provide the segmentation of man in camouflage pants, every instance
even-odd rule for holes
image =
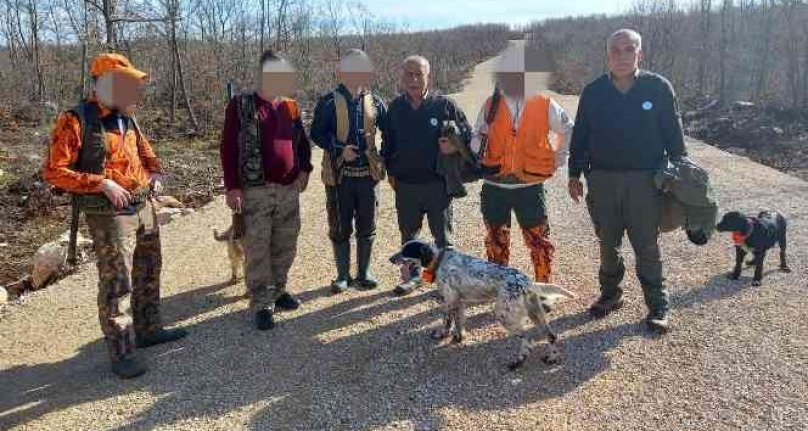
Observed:
[[[287,291],[288,274],[296,254],[297,240],[301,225],[299,195],[307,186],[311,165],[311,147],[304,130],[297,103],[283,95],[293,94],[296,74],[291,64],[269,50],[260,56],[261,88],[234,97],[227,106],[220,150],[227,204],[237,215],[243,215],[246,268],[246,282],[257,329],[268,330],[274,327],[274,309],[295,310],[301,303]]]
[[[112,362],[112,371],[122,378],[133,378],[145,372],[147,368],[135,354],[136,349],[177,340],[185,336],[187,331],[180,329],[164,330],[160,318],[160,284],[161,256],[159,228],[150,195],[160,188],[161,168],[149,142],[140,132],[131,111],[139,96],[147,75],[133,67],[125,57],[117,54],[101,54],[91,64],[91,75],[95,83],[92,96],[58,118],[42,175],[50,183],[75,195],[73,203],[84,213],[95,250],[99,275],[98,307],[101,326]]]

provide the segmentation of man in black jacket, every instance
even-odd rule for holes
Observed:
[[[619,252],[625,231],[636,254],[636,268],[649,312],[646,322],[655,330],[667,330],[669,301],[664,285],[658,237],[662,208],[662,192],[654,186],[655,172],[664,167],[666,158],[676,160],[686,155],[680,116],[674,91],[669,81],[659,75],[639,69],[642,52],[641,36],[635,30],[621,29],[608,38],[607,48],[609,72],[587,85],[581,96],[572,137],[569,166],[569,194],[577,203],[583,195],[582,172],[586,175],[588,189],[587,202],[600,244],[601,263],[599,277],[601,296],[589,311],[596,318],[604,317],[622,305],[620,284],[624,275],[625,267]]]
[[[471,137],[471,128],[464,113],[451,99],[436,94],[428,89],[430,68],[429,62],[421,56],[410,56],[403,62],[401,84],[403,93],[391,102],[388,111],[388,136],[382,146],[382,155],[386,163],[390,183],[395,190],[398,221],[402,243],[415,239],[420,231],[424,215],[426,215],[431,233],[438,247],[443,248],[451,245],[451,199],[447,194],[445,178],[436,171],[439,154],[451,154],[458,150],[453,143],[441,134],[445,122],[454,121],[458,141],[463,145],[468,145]],[[394,291],[397,295],[406,295],[422,284],[420,273],[413,271],[408,279],[396,287]]]

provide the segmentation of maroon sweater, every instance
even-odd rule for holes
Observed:
[[[287,185],[293,183],[301,172],[309,172],[314,168],[311,164],[311,147],[304,133],[300,133],[303,139],[294,146],[292,141],[294,128],[304,129],[295,103],[270,102],[256,96],[258,117],[261,137],[264,175],[267,182]],[[225,190],[241,189],[238,139],[240,124],[237,101],[234,97],[227,105],[220,150]]]

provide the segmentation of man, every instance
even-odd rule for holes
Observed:
[[[256,326],[260,331],[274,328],[274,307],[285,310],[296,310],[301,303],[286,291],[289,271],[295,257],[300,224],[299,194],[306,189],[312,166],[310,145],[304,131],[297,102],[286,97],[294,93],[296,73],[291,64],[271,51],[265,51],[260,58],[260,89],[233,98],[227,106],[220,150],[227,204],[235,213],[243,215],[246,266],[245,277]]]
[[[623,236],[626,231],[636,256],[636,269],[649,312],[646,321],[652,329],[663,331],[668,328],[669,301],[664,285],[658,236],[662,205],[662,194],[654,185],[654,173],[664,167],[666,158],[677,160],[686,155],[678,104],[671,84],[661,76],[639,69],[642,53],[641,35],[634,30],[622,29],[611,35],[607,41],[608,73],[586,86],[581,96],[571,146],[569,169],[569,194],[577,203],[583,195],[582,172],[586,175],[588,189],[587,202],[600,244],[601,265],[599,275],[601,294],[589,311],[596,318],[602,318],[622,305],[620,285],[625,269],[620,253]]]
[[[452,154],[457,150],[452,140],[442,135],[444,124],[454,122],[458,142],[468,146],[471,136],[471,129],[462,110],[451,99],[436,94],[429,90],[430,78],[430,64],[423,56],[412,56],[405,59],[402,65],[401,85],[403,93],[391,102],[388,111],[388,135],[384,142],[382,153],[388,170],[389,182],[395,190],[396,207],[402,243],[415,239],[420,231],[425,214],[437,247],[444,248],[451,245],[451,200],[447,193],[445,179],[436,169],[439,154]],[[416,268],[394,291],[395,295],[406,295],[421,285],[420,269]]]
[[[322,97],[317,103],[311,128],[311,136],[317,145],[324,149],[323,168],[323,180],[326,189],[329,232],[338,274],[331,284],[332,290],[336,293],[344,292],[352,282],[350,274],[350,238],[355,220],[356,225],[357,263],[356,286],[371,290],[379,284],[369,271],[376,228],[377,184],[384,176],[383,166],[376,144],[376,131],[380,128],[383,138],[386,134],[386,108],[382,100],[370,92],[370,84],[374,76],[373,64],[365,52],[354,48],[340,61],[338,72],[340,83],[334,91]]]
[[[471,145],[473,151],[478,152],[485,166],[498,168],[498,173],[485,177],[481,195],[481,208],[487,231],[486,248],[488,260],[501,265],[509,265],[511,213],[515,213],[526,245],[530,251],[536,281],[549,282],[554,248],[549,240],[544,187],[543,183],[553,175],[557,168],[566,163],[573,123],[559,104],[550,98],[539,94],[525,96],[525,66],[541,54],[523,45],[514,45],[503,53],[497,66],[495,76],[497,87],[493,96],[488,99],[481,109],[475,125],[476,135]],[[556,136],[556,142],[551,142],[550,131]]]
[[[94,84],[91,96],[57,118],[42,177],[55,186],[74,194],[73,204],[84,214],[96,253],[99,278],[98,304],[100,321],[114,373],[123,379],[137,377],[146,371],[146,366],[135,353],[136,349],[177,340],[187,335],[184,329],[163,330],[160,314],[160,280],[161,264],[160,231],[151,197],[161,189],[161,166],[149,142],[141,132],[132,113],[148,77],[120,54],[101,54],[92,61],[90,72]]]

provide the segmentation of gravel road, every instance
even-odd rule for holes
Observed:
[[[551,314],[551,325],[562,334],[567,354],[561,367],[547,367],[534,357],[522,370],[510,373],[504,365],[518,347],[492,319],[488,305],[471,309],[467,341],[461,346],[435,343],[427,335],[441,317],[432,293],[425,289],[399,300],[389,294],[398,272],[385,261],[398,244],[392,189],[382,184],[375,270],[384,287],[332,296],[326,286],[333,275],[322,185],[315,177],[303,200],[303,230],[289,288],[305,302],[297,312],[280,314],[277,329],[261,334],[253,329],[242,285],[226,285],[229,272],[225,248],[212,240],[212,229],[227,227],[228,213],[221,199],[164,228],[164,317],[167,324],[189,329],[188,339],[146,351],[150,372],[134,381],[120,381],[110,373],[97,320],[95,267],[89,266],[44,291],[37,292],[0,313],[0,429],[39,430],[240,430],[646,430],[805,430],[808,426],[808,281],[808,183],[694,141],[687,142],[694,158],[711,172],[723,209],[778,209],[790,217],[791,274],[777,273],[774,253],[770,255],[763,287],[751,287],[750,272],[738,283],[725,278],[734,258],[729,237],[720,236],[701,249],[688,243],[682,232],[663,236],[664,263],[673,300],[672,331],[661,338],[650,335],[641,323],[646,311],[632,270],[627,271],[627,304],[618,314],[592,322],[584,310],[596,298],[597,244],[584,207],[568,200],[563,172],[549,183],[548,203],[553,237],[557,247],[556,281],[579,294],[579,298],[561,305]],[[478,187],[455,205],[457,246],[469,252],[484,255]],[[480,64],[458,100],[472,118],[491,89],[491,61]],[[528,256],[519,235],[514,236],[513,265],[530,272]],[[528,82],[542,90],[547,74],[535,74]],[[573,114],[575,97],[558,97]],[[634,267],[629,252],[627,266]]]

